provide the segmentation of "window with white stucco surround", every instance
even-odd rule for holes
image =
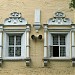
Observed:
[[[26,23],[28,22],[23,18],[22,17],[21,13],[15,12],[14,12],[10,14],[10,17],[5,19],[4,24],[3,39],[3,59],[8,60],[14,60],[23,59],[27,59],[29,62],[30,57],[29,56],[29,39],[30,25]]]
[[[48,60],[51,59],[56,59],[54,60],[58,59],[62,59],[60,60],[67,59],[71,59],[71,25],[72,23],[70,19],[65,17],[64,13],[60,12],[56,12],[53,17],[54,18],[50,18],[47,22],[47,24],[44,24],[44,65],[47,64]]]
[[[2,58],[7,59],[25,59],[26,57],[26,32],[21,33],[17,32],[19,33],[14,32],[10,33],[11,32],[7,33],[9,32],[4,32],[4,43],[3,41],[4,45],[3,44],[4,48],[3,46],[4,53],[4,57]]]

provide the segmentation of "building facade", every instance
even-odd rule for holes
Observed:
[[[75,13],[74,9],[69,9],[69,6],[70,0],[46,0],[38,0],[34,1],[30,0],[21,0],[23,1],[17,0],[2,0],[0,6],[0,28],[0,74],[3,75],[64,75],[74,75],[75,73]]]

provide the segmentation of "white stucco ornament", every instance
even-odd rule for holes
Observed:
[[[36,9],[35,12],[35,14],[34,25],[33,25],[36,31],[37,33],[38,31],[41,27],[40,20],[40,16],[41,14],[40,9]]]
[[[5,19],[4,24],[5,25],[26,25],[27,23],[27,22],[23,17],[22,19],[22,14],[17,12],[12,12],[14,13],[10,13],[10,17]]]
[[[70,19],[65,17],[65,14],[61,12],[56,12],[53,17],[54,18],[50,18],[47,22],[48,25],[71,25],[72,23]]]

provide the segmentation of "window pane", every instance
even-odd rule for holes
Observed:
[[[14,36],[9,36],[9,45],[14,45]]]
[[[66,54],[65,47],[60,47],[60,56],[66,56]]]
[[[58,35],[53,35],[53,45],[58,45]]]
[[[8,52],[9,56],[14,56],[14,47],[9,47],[9,51]]]
[[[59,57],[59,46],[53,46],[53,57]]]
[[[16,47],[15,54],[15,56],[21,56],[21,47]]]
[[[65,35],[60,35],[60,45],[65,45]]]
[[[21,36],[16,36],[16,45],[21,45]]]

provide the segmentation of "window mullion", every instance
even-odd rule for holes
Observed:
[[[16,36],[14,36],[14,56],[15,58],[15,54],[16,46]]]
[[[59,51],[59,58],[60,56],[60,35],[58,35],[58,39]]]

